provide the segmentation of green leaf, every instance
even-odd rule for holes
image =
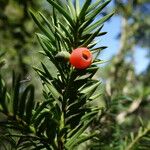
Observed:
[[[62,14],[70,24],[73,28],[74,27],[74,23],[72,19],[68,14],[68,12],[67,12],[60,6],[54,1],[52,0],[47,0],[48,2],[60,12],[60,14]]]
[[[67,138],[69,138],[73,136],[82,126],[84,124],[80,124],[78,125],[73,129],[71,130],[70,131],[67,135]]]
[[[11,148],[12,150],[16,148],[16,144],[15,140],[11,137],[6,135],[6,132],[5,134],[1,134],[0,141],[1,149],[4,150],[8,150],[8,146],[9,147],[8,145],[12,145],[11,146]],[[5,131],[4,130],[4,132],[5,132]],[[2,131],[2,133],[3,133],[3,132]],[[7,144],[6,143],[7,141]]]
[[[23,130],[22,127],[19,126],[19,125],[15,123],[10,121],[11,122],[4,121],[3,123],[1,120],[0,125],[2,127],[4,127],[8,129],[13,129],[21,131]]]
[[[107,48],[108,47],[102,46],[104,47],[99,47],[92,50],[91,49],[93,55],[95,52],[96,54],[94,57],[93,62],[95,62],[98,58],[101,51]]]
[[[91,86],[85,87],[82,91],[81,89],[80,93],[87,94],[95,89],[100,85],[100,81],[97,81],[97,83],[93,84]]]
[[[86,74],[79,76],[74,80],[76,81],[80,81],[78,82],[82,81],[80,82],[84,81],[87,81],[91,74],[87,73]]]
[[[29,85],[25,90],[22,95],[19,102],[18,113],[19,117],[22,118],[23,118],[26,105],[25,107],[25,105],[27,101],[27,99],[29,95],[29,92],[31,95],[31,85]]]
[[[29,123],[30,123],[30,122],[32,115],[32,111],[34,108],[34,86],[33,85],[29,85],[30,91],[30,95],[27,102],[26,103],[26,122]]]
[[[43,134],[46,129],[47,125],[46,116],[48,115],[46,114],[43,121],[42,120],[38,128],[38,133]]]
[[[105,1],[104,3],[94,10],[93,11],[93,12],[89,14],[86,18],[86,20],[91,20],[91,18],[95,18],[102,10],[104,8],[112,1],[110,0]]]
[[[50,102],[50,100],[46,100],[48,101],[45,101],[40,105],[32,116],[31,121],[32,124],[34,121],[41,112],[41,110],[42,112],[45,107],[46,109],[46,104],[47,106]]]
[[[60,21],[59,24],[62,29],[63,30],[70,41],[71,42],[73,42],[73,38],[71,34],[64,24],[63,25]]]
[[[43,41],[40,34],[37,34],[37,39],[38,37],[39,42],[41,45],[43,49],[46,54],[54,64],[55,66],[56,62],[54,58],[54,57],[50,51],[50,50],[53,51],[53,49],[50,49],[50,46],[49,49],[47,48],[43,42]]]
[[[92,49],[91,50],[92,54],[101,52],[103,50],[107,48],[106,46],[101,46],[103,47],[99,47]]]
[[[47,87],[51,93],[54,99],[58,102],[59,98],[62,98],[62,96],[56,89],[51,82],[50,84],[45,85],[47,86]]]
[[[54,80],[53,76],[51,75],[46,66],[42,63],[41,63],[46,75],[46,78],[47,76],[49,80]]]
[[[141,148],[141,150],[145,149],[148,150],[150,146],[150,142],[149,144],[150,138],[150,122],[148,121],[145,127],[145,124],[143,127],[139,127],[138,132],[139,133],[135,134],[132,132],[131,131],[130,136],[131,140],[127,143],[126,144],[124,150],[131,150],[135,148]]]
[[[91,11],[92,11],[99,5],[102,0],[97,0],[95,3],[91,4],[87,10],[87,14],[88,13]]]
[[[96,41],[94,41],[88,45],[88,48],[91,49],[97,45],[97,42],[98,44],[100,40]]]
[[[47,114],[51,114],[50,111],[51,110],[45,109],[35,118],[35,119],[33,123],[35,128],[38,130],[38,127]]]
[[[94,100],[98,98],[103,94],[99,93],[97,94],[96,94],[92,96],[88,99],[93,100]]]
[[[74,21],[76,21],[77,17],[77,15],[73,4],[71,0],[67,0],[68,4],[67,6],[68,6],[70,13],[71,14]]]
[[[36,33],[37,37],[39,38],[44,42],[42,43],[46,42],[50,43],[51,42],[48,37],[42,34],[38,33]]]
[[[69,138],[65,145],[65,147],[69,149],[69,148],[74,146],[76,139],[78,139],[81,134],[88,128],[92,121],[93,121],[94,117],[92,118],[86,122],[85,123],[70,139]]]
[[[39,69],[35,67],[33,67],[35,71],[36,71],[43,81],[43,82],[48,83],[49,83],[48,79],[44,77],[47,77],[46,73]]]
[[[84,40],[90,37],[93,33],[89,34],[87,34],[82,36],[81,38]],[[102,36],[108,33],[106,32],[102,32],[98,33],[98,35],[96,37]]]
[[[47,26],[48,26],[52,33],[54,33],[54,28],[53,27],[44,15],[40,12],[39,13],[39,14],[41,17],[45,22]],[[51,22],[52,24],[52,21]]]
[[[76,120],[77,123],[77,119],[80,119],[80,117],[84,114],[84,110],[78,109],[80,112],[75,113],[75,112],[72,112],[73,113],[72,116],[71,113],[69,112],[69,117],[66,118],[65,120],[66,124],[70,124],[71,123],[72,125],[73,121],[72,120]],[[76,119],[76,118],[78,118]]]
[[[80,11],[80,1],[79,0],[75,0],[75,5],[77,16],[79,15]]]
[[[84,3],[82,8],[81,9],[79,16],[79,20],[83,22],[84,19],[86,14],[86,11],[90,5],[92,0],[86,0],[85,3]]]
[[[61,39],[63,39],[71,48],[72,44],[69,40],[62,32],[62,30],[55,26],[55,28]]]
[[[53,119],[52,120],[51,115],[46,115],[47,128],[46,129],[46,134],[50,141],[50,143],[53,143],[57,132],[57,128],[58,126],[57,122]]]
[[[55,44],[55,41],[53,37],[50,33],[51,32],[47,31],[47,30],[40,22],[38,18],[37,20],[37,16],[30,10],[30,13],[33,19],[43,33],[50,39],[51,43]]]
[[[112,13],[107,15],[103,17],[103,18],[96,22],[91,25],[92,26],[87,27],[83,33],[83,34],[87,34],[94,30],[99,26],[109,19],[110,18],[111,18],[114,13],[115,12]]]
[[[99,68],[98,66],[92,65],[90,66],[92,67],[90,67],[85,70],[81,70],[76,72],[78,76],[83,76],[87,75],[89,79],[92,78]],[[80,80],[80,77],[75,78],[78,79],[79,78]],[[90,75],[89,76],[89,74],[90,74]]]
[[[79,31],[80,32],[82,33],[86,28],[88,28],[89,25],[93,22],[95,18],[101,11],[108,3],[108,1],[105,2],[101,5],[95,10],[89,14],[86,18],[86,21],[80,26]],[[88,32],[87,33],[88,35]]]
[[[81,47],[87,46],[86,47],[92,42],[95,37],[97,37],[97,36],[101,30],[103,26],[103,25],[99,28],[97,28],[99,29],[92,34],[91,35],[86,41],[85,39],[85,41],[82,45]]]
[[[37,35],[39,41],[43,49],[46,54],[46,56],[50,58],[50,60],[55,66],[58,70],[59,71],[62,78],[63,82],[65,82],[64,79],[65,81],[65,76],[63,71],[62,70],[62,69],[59,65],[55,58],[52,54],[47,48],[41,39],[40,36]]]
[[[102,36],[108,33],[106,32],[102,32],[98,34],[97,37]]]
[[[92,65],[91,67],[86,70],[90,73],[92,73],[98,70],[99,68],[99,67]]]
[[[95,109],[97,110],[93,110],[90,112],[85,114],[81,119],[81,123],[87,121],[91,118],[95,116],[99,111],[99,109]]]
[[[100,82],[93,84],[95,83],[91,81],[91,85],[89,86],[86,85],[84,89],[80,91],[82,92],[80,93],[84,93],[84,95],[82,97],[84,100],[85,96],[87,100],[91,100],[89,98],[93,95],[97,88],[100,84]],[[86,88],[86,86],[87,86],[87,87]]]
[[[99,133],[92,133],[92,134],[84,136],[79,137],[74,143],[72,146],[73,147],[78,146],[78,145],[87,141],[91,139],[97,135]]]
[[[66,110],[67,116],[68,116],[74,114],[75,111],[81,108],[82,107],[83,107],[84,102],[80,102],[82,101],[78,102],[80,101],[75,101],[73,102],[69,105],[68,105],[66,109],[67,111]],[[72,113],[70,113],[71,110]],[[67,114],[69,113],[69,115]],[[79,111],[77,111],[77,112],[78,112]],[[69,112],[68,112],[68,111],[69,111]]]
[[[41,34],[38,33],[36,34],[38,38],[43,49],[44,50],[43,46],[44,47],[48,49],[47,50],[51,51],[51,53],[55,55],[57,52],[53,45],[51,43],[47,38],[47,37]]]
[[[104,63],[109,62],[109,61],[97,60],[96,59],[94,63],[93,61],[93,65],[103,64]]]

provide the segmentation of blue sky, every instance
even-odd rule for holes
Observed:
[[[104,24],[103,31],[109,32],[107,34],[102,37],[100,42],[99,44],[104,46],[108,46],[108,48],[103,51],[100,56],[101,59],[104,60],[110,60],[110,58],[118,52],[119,46],[119,41],[116,37],[120,31],[121,27],[121,21],[119,16],[113,16],[112,19]],[[149,61],[147,57],[146,59],[147,50],[139,47],[135,47],[134,60],[135,58],[135,70],[137,74],[138,74],[145,70],[147,66]]]

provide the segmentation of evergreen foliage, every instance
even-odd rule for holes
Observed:
[[[102,31],[103,25],[114,13],[110,13],[112,5],[110,5],[108,13],[105,8],[110,2],[110,0],[49,0],[45,1],[35,0],[10,0],[0,0],[0,27],[2,27],[0,31],[0,100],[0,150],[31,150],[110,150],[149,150],[150,144],[150,138],[149,105],[150,107],[149,66],[146,71],[139,75],[136,74],[134,68],[134,53],[136,53],[136,45],[149,48],[149,9],[147,9],[149,5],[148,0],[113,0],[116,10],[115,14],[119,15],[122,23],[120,34],[117,38],[120,38],[120,45],[117,55],[113,57],[105,69],[100,68],[100,76],[99,73],[99,64],[104,62],[99,59],[99,55],[106,46],[100,46],[96,40],[107,33]],[[75,69],[68,60],[74,49],[81,49],[82,46],[90,50],[93,56],[93,60],[91,66],[85,69]],[[31,49],[35,52],[39,51],[40,55],[40,60],[35,57],[40,63],[34,65],[33,69],[39,78],[37,84],[34,79],[37,78],[32,75],[32,83],[25,77],[28,72],[32,73],[26,65],[30,63]],[[12,81],[8,80],[8,69],[13,68],[16,61],[8,59],[8,55],[14,59],[13,49],[17,52],[16,54],[19,59],[12,76]],[[40,33],[36,33],[39,44],[39,46],[31,40],[32,34],[40,28]],[[40,12],[35,11],[39,8],[39,4],[43,6]],[[39,83],[42,83],[42,91],[39,90]],[[33,9],[28,12],[28,8],[34,8]],[[109,42],[108,47],[111,49]]]
[[[78,47],[86,47],[90,49],[92,53],[98,54],[97,53],[105,47],[101,47],[95,48],[96,44],[97,44],[94,39],[105,34],[101,30],[104,22],[108,20],[113,14],[113,13],[107,15],[95,22],[96,17],[111,0],[108,0],[103,3],[97,1],[93,4],[91,0],[85,0],[81,8],[78,0],[75,0],[73,4],[71,1],[64,2],[57,0],[58,1],[48,0],[53,9],[53,14],[48,20],[41,12],[37,13],[30,10],[30,14],[42,33],[37,33],[38,40],[43,49],[42,54],[50,60],[53,65],[54,73],[51,73],[51,68],[49,68],[41,61],[42,69],[36,68],[35,69],[41,79],[43,86],[43,93],[44,99],[40,104],[34,101],[34,85],[29,85],[25,88],[20,76],[16,77],[13,74],[12,87],[11,91],[8,90],[2,78],[0,78],[0,107],[1,112],[4,116],[4,120],[1,120],[0,125],[9,130],[2,136],[8,137],[16,149],[22,149],[26,148],[31,149],[69,149],[69,150],[73,149],[80,144],[94,137],[97,133],[95,130],[91,135],[87,130],[99,112],[103,112],[104,108],[98,107],[100,106],[94,107],[89,103],[100,95],[94,94],[97,88],[100,84],[100,81],[93,79],[93,77],[98,69],[97,64],[102,63],[95,54],[92,65],[88,68],[83,70],[78,70],[72,67],[69,63],[64,60],[57,59],[58,54],[63,54],[62,59],[67,53],[71,53],[72,50]]]

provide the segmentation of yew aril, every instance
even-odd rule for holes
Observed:
[[[77,48],[73,50],[70,56],[70,62],[72,65],[73,66],[77,69],[85,69],[89,67],[91,65],[92,61],[92,55],[89,49],[85,47],[79,47],[81,48]]]

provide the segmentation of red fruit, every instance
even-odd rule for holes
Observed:
[[[90,51],[88,51],[90,50],[84,47],[82,47],[80,48],[74,49],[71,54],[70,57],[70,63],[77,69],[85,69],[91,65],[92,61],[92,55]]]

